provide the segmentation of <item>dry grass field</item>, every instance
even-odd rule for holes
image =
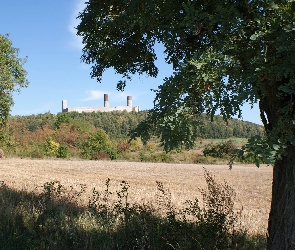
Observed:
[[[162,182],[166,188],[170,189],[173,205],[178,208],[182,208],[186,200],[194,200],[196,197],[201,198],[200,189],[206,188],[203,167],[210,171],[215,177],[218,182],[226,181],[236,191],[236,209],[242,209],[242,224],[247,228],[249,233],[258,233],[262,234],[266,233],[268,216],[270,205],[272,177],[272,166],[262,166],[258,169],[255,165],[235,165],[231,171],[227,165],[212,165],[178,164],[145,163],[131,162],[66,160],[43,160],[15,159],[7,158],[0,161],[0,181],[4,181],[7,186],[15,189],[39,192],[45,182],[56,181],[60,181],[62,185],[68,187],[72,186],[78,190],[81,184],[86,184],[86,192],[79,202],[87,202],[93,188],[104,190],[107,178],[110,178],[110,189],[114,191],[120,189],[120,185],[121,181],[126,181],[130,184],[129,195],[130,202],[135,202],[146,203],[155,202],[155,197],[157,190],[156,181]]]

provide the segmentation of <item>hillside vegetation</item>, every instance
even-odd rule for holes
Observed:
[[[199,129],[199,139],[194,150],[190,152],[173,151],[168,154],[163,152],[159,141],[156,137],[146,145],[143,145],[140,139],[129,141],[129,134],[147,116],[147,111],[135,112],[130,113],[126,112],[114,112],[106,113],[102,112],[92,113],[79,113],[75,112],[54,114],[49,113],[26,116],[14,116],[9,118],[8,123],[8,127],[2,133],[1,147],[7,155],[22,157],[39,158],[50,157],[67,158],[72,157],[76,158],[95,159],[116,159],[138,161],[185,162],[196,163],[200,162],[205,163],[210,163],[212,159],[207,147],[207,155],[204,159],[202,152],[208,143],[212,149],[212,139],[222,139],[222,141],[231,138],[247,138],[257,135],[263,135],[263,127],[253,123],[232,119],[227,124],[217,115],[212,123],[203,115],[202,125]],[[222,158],[222,156],[214,154],[212,158]],[[228,145],[233,149],[234,145]]]

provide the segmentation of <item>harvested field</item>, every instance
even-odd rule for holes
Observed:
[[[110,185],[111,191],[119,190],[121,181],[126,181],[130,184],[129,195],[130,202],[151,203],[155,202],[155,197],[157,189],[156,185],[156,181],[162,182],[166,188],[170,189],[173,204],[178,208],[183,208],[186,200],[194,200],[196,197],[201,198],[199,189],[206,188],[203,167],[213,173],[218,182],[226,181],[237,193],[236,209],[242,209],[242,224],[248,229],[249,233],[258,233],[262,234],[266,233],[268,215],[270,206],[272,177],[272,167],[268,166],[262,166],[258,169],[255,165],[235,165],[231,171],[227,165],[212,165],[178,164],[125,162],[102,161],[62,160],[46,160],[12,159],[8,158],[0,161],[0,181],[4,181],[7,186],[15,189],[41,192],[43,183],[54,181],[60,181],[62,185],[69,187],[71,186],[79,188],[81,184],[87,184],[86,192],[79,202],[86,204],[93,188],[104,190],[104,185],[107,178],[111,180]]]

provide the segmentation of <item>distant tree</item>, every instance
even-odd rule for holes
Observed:
[[[69,113],[61,113],[57,114],[57,115],[55,123],[55,127],[59,129],[62,123],[63,125],[63,123],[69,125],[70,121],[70,117]]]
[[[274,162],[274,171],[271,210],[269,220],[267,249],[295,249],[295,135],[295,109],[294,105],[295,85],[295,2],[290,0],[263,1],[259,0],[234,1],[224,0],[198,0],[192,1],[170,0],[107,0],[88,0],[85,10],[78,15],[82,22],[77,26],[78,35],[82,36],[84,45],[82,60],[92,66],[91,76],[100,80],[104,71],[111,67],[125,78],[130,79],[134,73],[145,73],[154,78],[159,73],[155,63],[157,58],[154,48],[157,42],[165,46],[166,62],[172,64],[174,69],[173,76],[166,78],[156,93],[155,105],[146,122],[141,124],[139,132],[144,139],[148,139],[154,130],[160,135],[166,151],[178,146],[191,147],[197,135],[193,118],[205,112],[212,117],[219,110],[225,121],[235,116],[242,117],[241,107],[246,102],[252,104],[259,101],[260,115],[267,134],[266,138],[256,137],[249,141],[249,147],[265,160],[270,163]],[[122,90],[126,84],[125,80],[119,82],[117,88]]]
[[[117,152],[111,141],[105,131],[101,129],[99,129],[95,132],[90,134],[88,138],[86,140],[82,141],[80,145],[78,146],[80,147],[82,152],[81,153],[82,157],[88,159],[99,159],[99,155],[101,154],[105,155],[111,159],[113,159],[112,160],[117,158]]]
[[[8,35],[0,35],[0,127],[6,124],[11,108],[14,104],[13,99],[13,92],[19,92],[22,87],[27,87],[29,83],[26,78],[27,72],[24,70],[23,65],[26,61],[27,58],[22,59],[18,57],[19,50],[13,47]]]

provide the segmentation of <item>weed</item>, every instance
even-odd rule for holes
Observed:
[[[71,185],[69,189],[57,181],[48,182],[43,185],[43,190],[40,195],[32,192],[17,191],[9,188],[3,183],[0,188],[0,244],[2,249],[165,249],[194,249],[198,250],[221,249],[251,249],[256,250],[265,248],[265,237],[259,236],[250,236],[235,226],[239,218],[233,210],[235,193],[227,183],[217,183],[213,175],[205,170],[204,174],[207,184],[207,190],[201,190],[203,207],[200,206],[198,199],[187,201],[187,207],[182,210],[177,210],[172,202],[170,190],[161,182],[156,182],[157,188],[156,197],[158,208],[152,205],[132,203],[129,194],[130,185],[125,181],[121,181],[119,190],[110,192],[110,179],[106,180],[104,189],[100,191],[94,188],[86,206],[81,205],[80,199],[88,187],[81,183],[77,191]]]
[[[204,236],[210,235],[210,240],[208,238],[209,248],[225,249],[228,245],[230,236],[233,234],[234,230],[237,220],[237,216],[234,212],[234,206],[235,192],[226,182],[222,183],[217,183],[212,175],[208,171],[204,169],[204,175],[206,180],[207,186],[207,190],[202,190],[201,192],[203,197],[204,207],[203,212],[203,216],[200,226],[202,233],[204,233]]]

